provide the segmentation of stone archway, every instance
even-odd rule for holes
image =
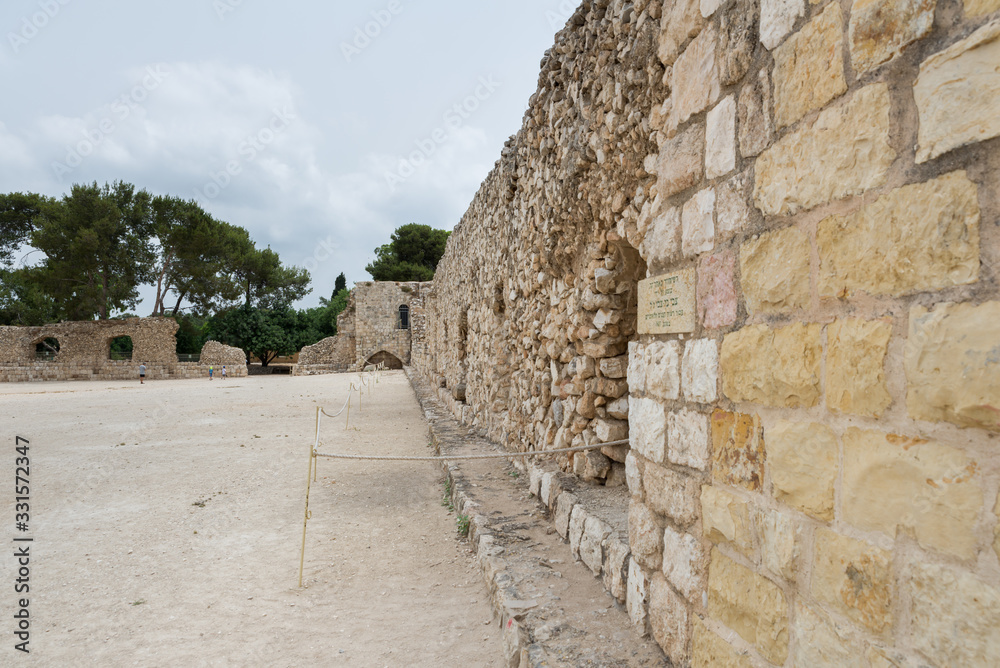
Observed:
[[[377,352],[369,357],[365,362],[365,366],[372,365],[376,365],[382,363],[386,369],[402,370],[404,366],[402,360],[393,354],[383,350]]]

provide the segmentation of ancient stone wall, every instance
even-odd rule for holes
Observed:
[[[216,367],[226,366],[228,372],[230,366],[235,367],[246,367],[246,355],[241,349],[223,344],[215,341],[208,341],[203,347],[199,359],[200,365],[212,365]]]
[[[426,341],[414,351],[414,366],[434,383],[466,391],[455,411],[512,449],[544,449],[629,436],[632,450],[563,459],[562,465],[594,480],[610,479],[623,460],[631,495],[626,603],[636,625],[656,638],[676,666],[983,665],[1000,664],[1000,450],[1000,54],[1000,4],[995,0],[664,0],[587,0],[543,59],[541,77],[524,120],[453,234],[424,305]],[[697,318],[692,332],[668,335],[636,334],[636,280],[681,270],[695,271]]]
[[[386,355],[390,355],[403,364],[410,364],[411,348],[416,337],[422,350],[426,319],[423,306],[424,296],[431,289],[432,283],[408,282],[362,282],[354,285],[346,310],[338,316],[337,335],[302,349],[295,372],[299,375],[338,372],[360,367],[377,355],[377,361],[390,361]],[[401,321],[400,307],[405,307],[407,315],[406,329]]]
[[[138,378],[138,365],[145,363],[149,379],[205,377],[208,364],[232,366],[226,370],[232,377],[245,376],[247,372],[245,356],[241,350],[213,342],[206,343],[199,363],[178,363],[175,334],[179,326],[174,320],[167,318],[132,318],[124,320],[64,322],[33,327],[0,326],[0,382],[55,380],[115,380]],[[129,336],[134,344],[130,361],[111,359],[110,348],[112,339]],[[48,339],[56,339],[58,352],[40,356],[36,355],[36,345]]]
[[[36,344],[48,338],[55,338],[59,344],[59,351],[54,361],[60,363],[101,364],[109,360],[110,342],[117,337],[128,336],[132,339],[133,347],[132,357],[136,362],[159,363],[177,362],[175,336],[178,326],[176,322],[167,318],[132,318],[124,320],[65,322],[34,327],[22,327],[0,326],[0,364],[34,362],[36,355]]]

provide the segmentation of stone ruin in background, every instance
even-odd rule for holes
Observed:
[[[138,364],[145,363],[148,379],[206,378],[209,364],[219,367],[226,364],[228,375],[235,377],[247,375],[246,359],[242,350],[211,341],[205,344],[198,362],[179,362],[176,347],[177,322],[168,318],[132,318],[123,320],[65,322],[31,327],[0,326],[0,382],[56,380],[120,380],[138,378]],[[130,356],[112,355],[112,341],[121,337],[130,337],[133,351]]]
[[[337,336],[327,338],[312,346],[304,347],[300,352],[297,365],[293,371],[295,375],[310,375],[351,370],[382,362],[390,369],[398,369],[410,364],[413,350],[422,351],[425,344],[426,319],[424,312],[424,300],[433,290],[433,282],[359,282],[352,290],[347,307],[337,318]]]

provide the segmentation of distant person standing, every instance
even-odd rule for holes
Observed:
[[[226,379],[227,375],[227,370],[225,365],[223,365],[221,371],[221,377],[222,379]]]
[[[139,370],[140,384],[144,384],[144,380],[146,375],[146,366],[144,363],[140,363]]]
[[[209,377],[210,381],[213,380],[214,367],[210,365],[209,368]]]

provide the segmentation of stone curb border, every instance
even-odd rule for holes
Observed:
[[[449,483],[452,504],[457,514],[468,517],[468,539],[489,591],[491,605],[502,625],[505,662],[512,668],[544,668],[551,665],[542,644],[531,642],[533,628],[526,612],[530,609],[538,609],[535,602],[524,602],[517,594],[515,577],[509,571],[506,560],[500,555],[505,551],[495,546],[487,518],[467,493],[468,484],[459,465],[441,462],[441,468]],[[548,509],[550,518],[559,537],[570,543],[572,554],[597,577],[601,577],[605,588],[619,603],[626,604],[630,553],[627,543],[619,539],[611,527],[587,511],[578,497],[560,484],[559,477],[565,475],[553,467],[527,464],[529,492]],[[441,427],[441,419],[433,409],[434,393],[408,366],[405,370],[428,423],[432,445],[438,454],[446,455],[454,444]],[[636,591],[628,607],[630,618],[642,637],[646,635],[645,592]],[[457,413],[444,403],[440,402],[446,412]],[[464,420],[455,419],[457,423],[468,426]],[[639,614],[632,613],[637,602]]]

